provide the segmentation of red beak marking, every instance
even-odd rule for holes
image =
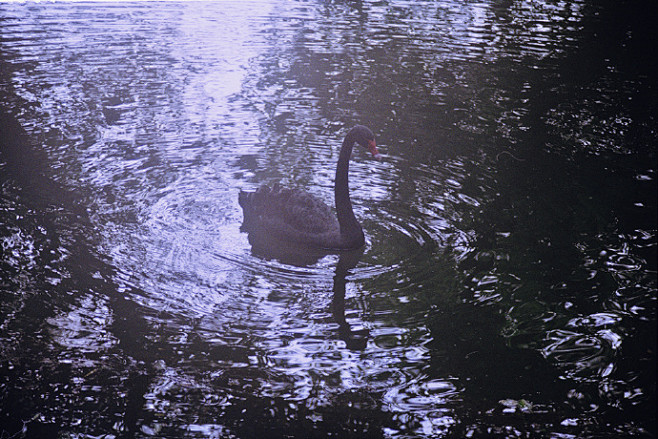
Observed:
[[[381,157],[380,153],[379,153],[376,145],[375,140],[369,140],[368,142],[368,146],[369,150],[375,159],[379,160]]]

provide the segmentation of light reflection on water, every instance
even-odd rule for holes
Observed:
[[[655,224],[650,223],[655,172],[627,136],[633,126],[650,132],[624,98],[635,91],[612,69],[585,87],[568,77],[571,68],[565,60],[589,34],[583,3],[524,3],[378,2],[359,4],[263,1],[242,3],[0,4],[2,65],[12,68],[1,77],[6,104],[48,158],[40,165],[83,210],[75,214],[51,201],[43,213],[36,207],[43,184],[23,194],[21,176],[3,177],[2,261],[7,277],[2,344],[9,353],[16,331],[38,352],[43,345],[55,378],[47,386],[72,383],[57,400],[47,400],[41,413],[66,408],[58,423],[69,433],[134,432],[144,435],[250,436],[244,421],[253,422],[255,431],[273,433],[308,422],[320,431],[331,423],[336,433],[355,432],[401,437],[459,434],[510,432],[509,428],[560,434],[579,434],[583,424],[595,432],[610,407],[631,407],[655,399],[640,371],[628,366],[624,350],[655,316]],[[352,200],[369,242],[363,255],[280,255],[258,250],[241,230],[237,192],[276,182],[303,187],[331,201],[334,168],[344,131],[357,122],[373,127],[385,158],[376,163],[355,152],[350,171]],[[107,404],[111,392],[122,395],[110,406],[117,414],[79,430],[81,400]],[[650,427],[637,418],[620,416],[616,431],[637,432]],[[628,348],[642,364],[651,364],[651,340]],[[518,410],[533,416],[523,425],[502,415]],[[618,188],[631,181],[637,194],[631,203]],[[36,342],[27,335],[35,324],[48,340]],[[132,408],[138,415],[123,415],[117,404]],[[15,164],[1,155],[4,169]],[[608,160],[610,153],[629,158]]]

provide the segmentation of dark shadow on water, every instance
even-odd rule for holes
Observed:
[[[6,337],[7,333],[0,333],[0,437],[58,437],[79,415],[73,407],[87,405],[85,398],[94,398],[99,401],[97,406],[92,405],[85,411],[86,427],[91,431],[113,430],[111,417],[122,419],[119,437],[133,437],[143,416],[144,396],[148,389],[152,373],[148,371],[146,335],[150,329],[140,309],[129,297],[132,292],[121,292],[113,280],[117,270],[96,250],[97,240],[84,205],[83,195],[68,191],[51,177],[47,159],[12,114],[0,109],[0,162],[7,172],[0,177],[0,188],[12,187],[18,196],[14,204],[28,215],[0,218],[1,227],[19,226],[28,239],[41,230],[44,238],[34,255],[34,264],[40,269],[27,280],[26,273],[17,272],[9,265],[0,265],[4,292],[15,285],[23,285],[10,292],[14,308],[21,310],[15,315],[2,315],[3,326],[17,336]],[[54,333],[67,328],[59,328],[59,317],[79,310],[85,298],[107,298],[111,322],[106,329],[118,341],[99,358],[95,355],[72,351],[54,339]],[[60,276],[55,283],[46,280],[49,275]],[[87,390],[95,386],[106,390],[101,393]],[[66,252],[67,258],[57,258],[58,252]],[[83,388],[71,383],[85,381]],[[105,414],[94,412],[102,406]],[[34,216],[39,223],[33,224]],[[87,363],[80,365],[81,358]]]

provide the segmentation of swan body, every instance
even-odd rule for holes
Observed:
[[[271,188],[265,185],[253,192],[240,191],[239,201],[244,213],[243,229],[249,233],[258,232],[285,242],[289,242],[306,247],[330,250],[344,250],[360,248],[365,242],[363,231],[354,215],[349,195],[348,177],[349,161],[355,143],[369,150],[376,159],[379,155],[372,131],[365,126],[357,125],[348,132],[343,142],[337,165],[334,191],[335,195],[336,214],[320,199],[302,190],[283,188],[276,184]]]

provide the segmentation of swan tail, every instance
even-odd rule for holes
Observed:
[[[248,208],[250,206],[253,193],[240,190],[239,194],[238,195],[238,201],[240,206],[244,209]]]
[[[271,188],[266,185],[262,185],[255,192],[246,192],[241,190],[238,196],[238,201],[243,210],[246,217],[259,216],[269,216],[280,212],[274,212],[283,206],[289,197],[289,191],[283,189],[277,184]]]

